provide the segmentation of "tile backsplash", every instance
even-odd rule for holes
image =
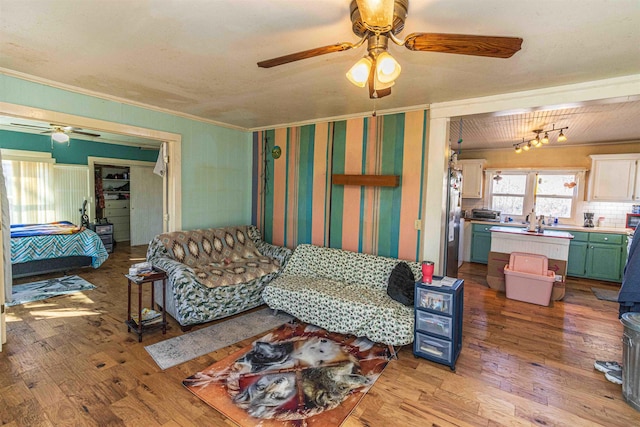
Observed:
[[[581,206],[578,206],[577,212],[580,212],[580,216],[581,218],[584,212],[594,212],[594,221],[597,226],[597,221],[599,217],[605,217],[605,227],[625,228],[626,214],[632,212],[632,207],[634,203],[589,202],[588,202],[582,202]]]

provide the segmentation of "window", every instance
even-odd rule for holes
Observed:
[[[573,207],[574,189],[577,186],[575,174],[553,174],[539,173],[537,180],[537,188],[535,194],[535,198],[536,214],[547,217],[572,218]]]
[[[535,208],[536,215],[570,220],[574,218],[576,202],[578,198],[579,183],[583,176],[583,171],[553,171],[511,170],[493,171],[487,170],[488,187],[487,198],[487,204],[491,209],[500,211],[502,215],[512,217],[517,220],[524,220],[529,213]]]
[[[491,205],[493,210],[498,210],[505,215],[523,215],[524,204],[526,193],[527,174],[510,175],[510,174],[503,175],[497,173],[492,176],[493,185],[492,186],[492,201]]]
[[[10,219],[12,224],[23,224],[51,222],[55,220],[55,207],[53,197],[53,164],[49,163],[34,161],[3,160],[2,165],[5,179],[10,210]]]

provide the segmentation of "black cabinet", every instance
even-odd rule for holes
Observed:
[[[415,283],[415,318],[414,355],[446,365],[455,371],[455,365],[462,347],[462,336],[464,283],[463,279],[457,279],[452,286],[431,286],[419,282]],[[433,278],[435,283],[438,278]]]
[[[104,222],[99,224],[91,223],[89,228],[93,231],[99,236],[103,243],[107,252],[112,254],[114,245],[113,234],[113,224],[106,222]]]

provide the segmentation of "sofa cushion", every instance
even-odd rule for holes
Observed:
[[[279,270],[280,265],[279,261],[271,258],[259,256],[248,256],[248,258],[240,259],[233,262],[215,262],[205,265],[200,265],[193,267],[194,272],[200,284],[208,288],[212,288],[222,286],[234,285],[248,282]]]
[[[247,226],[238,226],[213,229],[204,229],[185,231],[179,231],[163,234],[158,237],[167,250],[169,256],[179,262],[193,268],[205,266],[212,262],[219,263],[239,262],[249,257],[261,257],[253,240],[247,236]]]
[[[373,341],[394,345],[405,345],[413,341],[413,308],[404,306],[393,300],[382,290],[369,286],[358,284],[349,284],[326,278],[315,278],[298,275],[282,275],[265,287],[263,298],[270,308],[285,311],[305,322],[313,324],[334,332],[364,336]]]
[[[352,252],[349,251],[306,244],[302,244],[297,246],[283,273],[287,275],[298,275],[309,277],[327,278],[348,284],[363,284],[374,287],[386,294],[389,276],[399,259],[390,258],[368,254]],[[411,263],[411,267],[417,277],[418,268],[416,263]]]

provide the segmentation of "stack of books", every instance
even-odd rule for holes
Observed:
[[[146,308],[142,308],[142,325],[144,326],[153,324],[158,323],[162,321],[162,316],[161,312],[158,312],[152,309]],[[138,313],[132,313],[131,316],[132,320],[138,325]]]
[[[129,275],[134,276],[140,276],[146,273],[150,273],[153,271],[153,267],[151,263],[149,262],[143,262],[141,263],[134,264],[130,267],[129,271]]]

